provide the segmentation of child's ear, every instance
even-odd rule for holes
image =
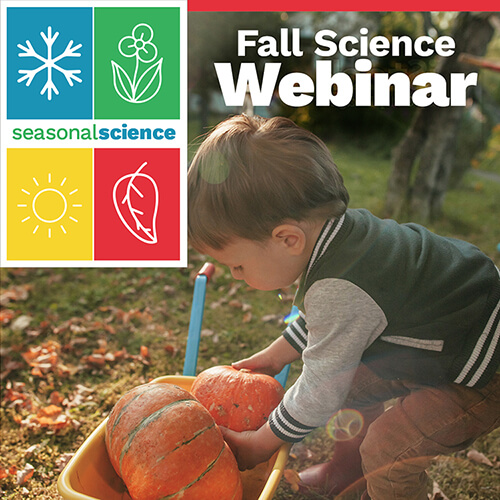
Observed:
[[[306,244],[306,236],[302,228],[294,224],[282,224],[275,228],[272,233],[272,240],[276,243],[284,246],[287,251],[294,255],[298,255],[302,253]]]

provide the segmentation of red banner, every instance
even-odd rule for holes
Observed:
[[[422,0],[417,3],[403,2],[396,0],[381,0],[374,5],[373,1],[361,0],[354,2],[334,2],[323,0],[317,0],[313,2],[305,2],[301,0],[253,0],[249,2],[236,2],[232,0],[188,0],[188,11],[222,12],[226,11],[230,12],[278,11],[292,12],[297,11],[400,11],[498,11],[498,1],[484,0],[473,2],[462,0]]]

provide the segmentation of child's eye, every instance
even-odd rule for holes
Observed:
[[[240,264],[240,266],[234,266],[233,269],[235,271],[240,272],[244,269],[243,268]]]

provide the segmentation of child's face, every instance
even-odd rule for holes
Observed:
[[[245,281],[249,286],[261,290],[272,290],[289,287],[298,278],[307,264],[308,256],[304,254],[297,255],[292,253],[278,240],[271,238],[265,242],[257,242],[241,238],[236,238],[222,250],[218,250],[207,248],[204,252],[222,264],[230,268],[233,278]]]

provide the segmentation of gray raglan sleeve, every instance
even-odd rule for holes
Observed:
[[[334,413],[340,409],[349,391],[353,376],[360,362],[363,352],[383,331],[387,325],[387,320],[382,310],[368,294],[349,281],[329,278],[314,283],[307,292],[304,302],[306,314],[304,319],[307,344],[302,353],[303,371],[295,383],[286,393],[281,403],[270,416],[269,423],[274,433],[283,440],[292,442],[299,441],[313,429],[325,425]]]

